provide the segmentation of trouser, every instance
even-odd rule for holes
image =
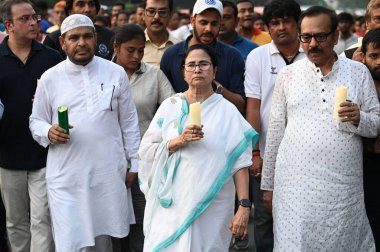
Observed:
[[[78,252],[112,252],[112,244],[111,237],[107,235],[103,235],[95,237],[95,245],[90,247],[86,247],[79,250]]]
[[[136,222],[136,224],[130,225],[130,231],[127,237],[121,239],[113,238],[113,246],[114,244],[113,252],[142,252],[143,250],[144,243],[143,224],[145,207],[146,203],[144,194],[141,191],[138,184],[136,182],[131,188],[132,199],[134,211]]]
[[[17,171],[0,168],[0,178],[1,194],[6,211],[6,223],[9,240],[12,252],[45,252],[54,251],[54,246],[52,234],[51,222],[47,199],[47,194],[45,176],[45,168],[34,171]]]
[[[370,153],[365,153],[363,160],[363,173],[364,191],[365,203],[367,214],[371,227],[375,241],[376,247],[376,251],[380,252],[380,220],[379,218],[380,214],[380,199],[378,195],[378,191],[380,178],[380,172],[379,168],[380,160],[380,154]]]
[[[265,209],[263,202],[263,193],[260,187],[261,183],[253,179],[253,193],[254,215],[254,233],[256,248],[256,252],[273,252],[273,223],[272,214]]]

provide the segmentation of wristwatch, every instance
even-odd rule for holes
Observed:
[[[239,201],[239,205],[243,207],[247,207],[251,208],[252,206],[252,204],[250,200],[248,199],[242,199]]]

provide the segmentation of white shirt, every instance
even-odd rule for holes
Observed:
[[[340,35],[337,43],[334,47],[334,50],[338,55],[342,53],[351,46],[358,42],[358,37],[353,34],[351,34],[351,35],[347,40],[343,39]]]
[[[170,32],[171,36],[175,38],[180,41],[184,41],[189,36],[193,33],[193,28],[191,24],[187,24],[189,25],[183,25],[175,30]]]
[[[269,117],[273,90],[277,76],[281,69],[286,66],[286,63],[273,41],[271,43],[258,47],[251,51],[247,58],[246,63],[245,79],[244,84],[246,96],[247,97],[253,98],[261,100],[261,104],[260,111],[261,121],[260,144],[259,144],[261,156],[263,157],[265,149],[266,137],[269,121]],[[295,62],[305,57],[302,47],[294,60]]]
[[[92,61],[85,66],[76,65],[67,59],[44,73],[39,82],[34,101],[32,114],[30,118],[30,128],[34,139],[43,146],[49,146],[46,173],[46,182],[52,218],[56,248],[58,252],[76,251],[84,247],[93,246],[95,237],[99,235],[110,235],[114,237],[125,237],[129,231],[129,224],[134,213],[127,207],[130,201],[125,184],[125,178],[127,170],[127,161],[131,161],[131,171],[137,172],[137,154],[140,138],[136,109],[132,98],[127,76],[123,68],[111,62],[95,56]],[[70,141],[66,144],[50,144],[48,133],[50,127],[58,121],[57,108],[62,105],[68,105],[69,123],[75,127],[70,130]]]

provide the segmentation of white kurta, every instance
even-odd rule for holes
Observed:
[[[373,238],[364,207],[362,157],[362,143],[361,136],[370,137],[376,136],[380,130],[380,108],[373,82],[369,72],[363,64],[339,57],[329,74],[323,76],[318,68],[306,58],[284,68],[278,77],[274,92],[264,162],[261,190],[274,190],[273,201],[273,208],[275,251],[342,251],[363,252],[375,251]],[[361,121],[358,127],[351,124],[338,122],[333,119],[334,98],[336,87],[343,85],[349,87],[348,98],[360,106]]]
[[[180,134],[189,123],[188,119],[188,105],[184,97],[180,94],[164,101],[158,110],[142,140],[139,152],[139,178],[141,183],[140,187],[147,199],[144,223],[145,242],[144,247],[145,252],[171,251],[185,252],[196,251],[209,252],[214,251],[227,252],[231,236],[228,226],[233,216],[235,191],[232,176],[237,170],[251,165],[251,150],[258,137],[256,133],[240,114],[234,105],[224,99],[221,95],[215,94],[206,99],[201,105],[201,109],[204,138],[198,141],[189,143],[168,157],[167,142]]]
[[[100,58],[96,57],[86,66],[75,65],[68,59],[50,69],[42,75],[37,89],[30,121],[30,129],[35,140],[44,146],[49,146],[48,132],[49,128],[58,121],[57,112],[58,106],[67,105],[69,109],[69,121],[74,127],[70,132],[70,141],[66,144],[50,144],[48,154],[46,175],[49,204],[51,211],[56,248],[58,252],[73,252],[81,248],[94,245],[94,237],[101,235],[110,235],[116,237],[124,237],[128,235],[131,213],[125,183],[127,160],[132,164],[131,170],[137,171],[137,152],[140,139],[136,109],[131,95],[127,77],[123,68],[113,63]]]

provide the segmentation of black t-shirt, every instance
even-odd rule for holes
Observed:
[[[32,48],[28,58],[25,64],[16,56],[12,52],[7,45],[8,37],[0,44],[0,97],[1,101],[4,105],[4,113],[0,123],[0,167],[13,170],[35,170],[46,167],[47,149],[39,145],[32,137],[29,127],[29,117],[32,111],[33,99],[37,85],[37,81],[46,70],[54,66],[63,59],[57,51],[43,45],[36,41],[32,41]]]
[[[113,53],[112,46],[110,43],[113,33],[111,30],[95,25],[95,29],[97,33],[97,47],[95,53],[95,55],[103,58],[109,60],[111,60]],[[66,55],[64,51],[63,51],[59,42],[59,38],[61,35],[60,29],[47,35],[43,43],[43,44],[48,46],[60,52],[63,58],[66,58]]]

